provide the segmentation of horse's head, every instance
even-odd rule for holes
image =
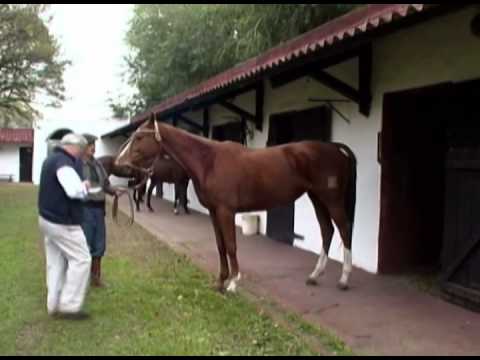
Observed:
[[[141,168],[145,169],[151,167],[158,156],[162,156],[164,153],[162,145],[162,139],[160,134],[159,125],[155,118],[152,118],[140,126],[121,147],[115,161],[115,166],[129,167],[135,169]]]

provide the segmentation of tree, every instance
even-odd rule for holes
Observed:
[[[131,114],[142,111],[153,104],[187,89],[251,57],[255,56],[280,43],[286,41],[352,9],[355,5],[343,4],[163,4],[142,4],[135,7],[134,13],[126,39],[130,52],[126,59],[128,69],[127,80],[137,91],[134,101],[127,102],[122,105],[111,100],[112,109],[125,111]]]
[[[43,20],[41,16],[47,8],[45,5],[35,4],[0,4],[0,126],[4,127],[17,126],[31,126],[33,121],[39,114],[34,105],[38,99],[45,99],[45,105],[57,107],[64,98],[63,72],[70,62],[59,60],[59,46],[47,27],[48,20]]]

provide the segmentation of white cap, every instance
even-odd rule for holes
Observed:
[[[75,145],[80,147],[83,148],[87,146],[87,141],[83,135],[72,133],[70,133],[66,135],[61,139],[61,145]]]

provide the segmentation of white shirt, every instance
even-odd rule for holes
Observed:
[[[63,166],[57,170],[57,177],[59,181],[66,193],[69,198],[76,199],[85,199],[88,193],[88,191],[85,184],[80,178],[76,171],[71,167],[67,166]]]

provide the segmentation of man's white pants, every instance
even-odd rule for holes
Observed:
[[[87,291],[89,280],[91,264],[91,257],[83,230],[80,226],[70,226],[55,224],[48,221],[39,216],[39,225],[44,237],[45,245],[47,276],[47,286],[48,292],[47,305],[48,313],[51,314],[57,311],[65,313],[75,313],[81,310]]]

